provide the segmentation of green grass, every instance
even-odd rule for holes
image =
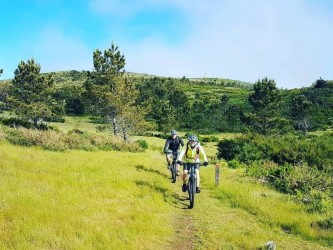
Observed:
[[[150,167],[148,155],[114,152],[97,152],[91,153],[80,151],[73,151],[66,153],[47,152],[36,148],[22,148],[2,143],[0,152],[1,183],[0,194],[2,198],[0,222],[1,231],[0,236],[0,248],[40,249],[50,248],[71,249],[94,249],[98,248],[107,249],[121,248],[126,249],[138,246],[150,250],[168,240],[172,232],[164,211],[170,207],[171,195],[167,188],[169,183],[161,181],[165,179],[164,174],[158,171],[149,174]]]
[[[97,133],[96,127],[102,124],[99,124],[93,123],[91,119],[88,117],[77,117],[67,116],[63,118],[65,118],[65,122],[64,123],[56,122],[51,122],[47,124],[49,124],[56,127],[60,130],[64,132],[67,132],[75,129],[90,133]]]
[[[278,249],[328,249],[333,246],[332,231],[319,231],[310,227],[311,222],[324,219],[328,215],[308,214],[304,206],[294,203],[290,198],[243,178],[241,170],[231,170],[223,167],[221,171],[221,184],[215,187],[213,166],[201,169],[202,193],[196,196],[195,209],[187,210],[188,201],[180,189],[181,181],[177,180],[176,184],[171,183],[165,165],[164,155],[156,150],[149,150],[144,153],[134,153],[110,151],[87,152],[75,150],[64,152],[51,152],[32,147],[28,148],[13,146],[4,142],[0,142],[0,225],[0,249],[184,249],[188,248],[203,249],[256,249],[265,242],[272,240],[276,242]],[[155,141],[156,148],[160,147],[163,140]]]
[[[241,247],[244,240],[250,238],[248,235],[256,236],[256,240],[249,242],[250,249],[254,249],[261,242],[265,242],[273,240],[279,245],[284,246],[285,249],[295,249],[297,245],[299,249],[319,249],[317,248],[312,248],[306,244],[301,242],[304,240],[316,242],[320,242],[323,244],[333,244],[333,236],[332,231],[319,230],[311,227],[310,223],[321,220],[328,215],[308,213],[306,206],[300,204],[296,204],[290,196],[284,195],[261,185],[254,183],[243,176],[242,170],[233,170],[222,167],[221,174],[223,178],[221,185],[215,188],[211,186],[211,195],[218,200],[219,206],[227,208],[226,212],[242,217],[237,218],[235,222],[230,222],[235,228],[239,227],[239,235],[230,234],[230,240],[233,241]],[[214,233],[221,234],[222,230]],[[244,238],[240,240],[242,233]],[[236,211],[240,211],[239,215]],[[232,220],[228,217],[228,221]],[[223,237],[221,235],[215,237]]]

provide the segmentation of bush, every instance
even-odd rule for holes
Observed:
[[[279,167],[276,163],[269,161],[256,161],[247,166],[247,170],[246,171],[247,175],[251,176],[259,180],[263,183],[268,184],[272,182],[273,181],[272,178],[278,178],[274,176],[274,174],[277,170]]]
[[[142,148],[145,149],[149,148],[148,147],[148,143],[144,140],[137,140],[138,145]]]
[[[163,133],[159,134],[154,134],[154,136],[162,139],[166,139],[170,137],[170,134],[166,133]]]
[[[315,222],[311,224],[312,227],[317,226],[322,229],[327,230],[333,230],[333,217],[330,218],[325,220]]]
[[[279,165],[270,161],[263,162],[259,161],[255,161],[248,166],[246,171],[247,175],[254,177],[264,183],[270,185],[281,192],[295,195],[297,200],[311,206],[311,212],[326,212],[333,208],[333,204],[332,200],[333,196],[332,189],[333,185],[333,181],[331,177],[315,168],[304,165],[294,166],[290,164]]]
[[[242,147],[242,142],[238,140],[230,140],[224,139],[218,142],[218,151],[217,155],[218,159],[224,158],[226,161],[230,161],[234,159],[241,151]]]
[[[73,130],[69,130],[68,133],[69,135],[74,134],[82,134],[80,135],[85,134],[85,132],[78,129],[71,129]]]
[[[52,116],[54,117],[49,117],[45,119],[45,121],[52,122],[56,122],[63,123],[65,122],[65,118],[58,116]]]
[[[230,161],[228,161],[228,167],[234,169],[236,169],[242,167],[242,164],[238,161],[234,159]]]
[[[242,149],[239,153],[237,157],[241,162],[248,164],[255,161],[262,160],[266,160],[266,156],[258,146],[252,143],[245,143],[242,145]]]
[[[96,131],[100,133],[107,131],[107,126],[105,125],[100,125],[96,127]]]
[[[20,130],[12,129],[14,130],[9,130],[6,135],[6,139],[11,143],[15,145],[26,146],[31,146],[36,145],[35,141],[29,139],[29,137],[25,136]]]
[[[219,142],[219,138],[214,136],[210,136],[208,137],[200,137],[200,141],[205,142]]]
[[[30,122],[26,120],[21,119],[16,117],[11,117],[7,118],[3,117],[4,118],[0,118],[0,122],[4,125],[11,127],[17,127],[32,128],[33,126],[34,125]]]
[[[6,139],[6,135],[4,131],[3,130],[2,126],[0,124],[0,141],[2,141]]]
[[[152,132],[144,131],[146,132],[140,132],[136,134],[139,136],[154,137],[155,136]]]
[[[24,128],[20,128],[18,129],[5,129],[5,138],[10,142],[17,145],[26,146],[39,146],[45,149],[55,151],[62,151],[70,149],[93,150],[114,150],[123,151],[138,152],[144,150],[136,143],[126,143],[116,138],[109,136],[94,135],[83,133],[85,134],[73,132],[66,134],[50,130],[46,131],[26,129]]]
[[[40,130],[56,130],[56,128],[47,124],[42,122],[37,125],[37,127],[35,127],[33,123],[30,121],[16,117],[2,118],[0,116],[0,122],[4,125],[14,128],[18,128],[21,127],[25,128],[30,129],[34,128]]]

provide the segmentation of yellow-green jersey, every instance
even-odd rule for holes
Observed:
[[[178,156],[178,161],[182,161],[191,163],[192,162],[196,162],[196,163],[200,162],[200,158],[202,155],[204,162],[208,162],[208,160],[205,152],[203,148],[199,143],[192,149],[188,143],[187,142],[186,148],[182,150]]]

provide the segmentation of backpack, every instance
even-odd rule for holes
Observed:
[[[189,147],[189,143],[187,143],[186,146],[185,157],[188,159],[190,159],[187,154],[188,154]],[[199,142],[198,145],[194,146],[196,147],[196,152],[197,156],[198,156],[200,152],[199,151]]]

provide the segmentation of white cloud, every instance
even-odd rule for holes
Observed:
[[[161,75],[199,77],[206,72],[208,76],[230,78],[253,82],[263,77],[274,78],[279,87],[285,87],[290,88],[308,86],[321,76],[325,79],[333,79],[332,65],[333,61],[333,52],[331,44],[333,40],[332,15],[313,5],[305,5],[305,1],[242,1],[213,1],[191,3],[184,1],[178,2],[190,18],[192,27],[183,43],[176,48],[152,37],[137,44],[133,44],[127,55],[127,66],[132,70],[137,70]]]
[[[333,16],[330,9],[323,3],[309,0],[250,0],[210,0],[204,1],[170,0],[89,0],[89,5],[94,12],[105,17],[96,29],[104,29],[103,37],[92,37],[88,40],[84,40],[54,26],[45,27],[38,36],[30,36],[32,41],[26,41],[16,49],[20,51],[19,60],[27,60],[33,56],[41,65],[44,72],[50,71],[80,69],[92,70],[92,51],[97,48],[103,50],[109,47],[112,40],[116,42],[126,58],[126,70],[136,72],[155,74],[164,76],[211,77],[221,77],[253,82],[263,77],[274,78],[279,87],[286,87],[290,88],[308,86],[320,77],[324,79],[333,79],[333,25]],[[152,10],[165,9],[169,7],[177,8],[186,20],[186,29],[180,37],[169,37],[174,33],[159,31],[159,34],[148,32],[146,37],[138,39],[129,39],[127,33],[132,29],[126,29],[127,21],[140,12],[148,9]],[[8,66],[0,62],[5,71],[2,80],[8,70]],[[91,44],[93,40],[99,44]],[[176,43],[169,43],[174,39]],[[107,20],[112,20],[110,25]],[[16,56],[10,55],[11,59]]]

